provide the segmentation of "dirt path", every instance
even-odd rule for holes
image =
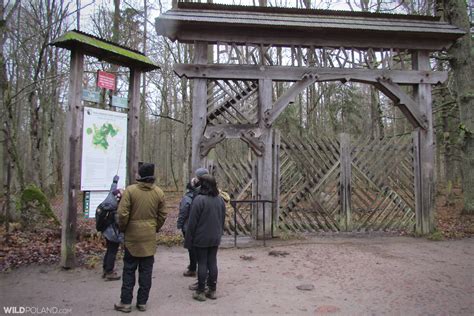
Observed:
[[[401,237],[349,238],[327,238],[323,237],[305,241],[299,244],[283,244],[241,249],[221,249],[218,255],[219,266],[218,299],[214,301],[198,302],[191,299],[191,292],[186,287],[195,280],[182,276],[187,256],[185,250],[179,247],[158,249],[155,259],[153,286],[151,291],[147,315],[266,315],[280,314],[299,315],[321,315],[325,314],[358,315],[474,315],[474,248],[472,239],[437,242]],[[0,275],[0,315],[4,312],[4,307],[34,307],[38,308],[55,307],[62,311],[72,310],[68,315],[121,315],[113,310],[113,303],[118,301],[121,282],[105,282],[101,280],[99,268],[92,270],[79,269],[71,271],[62,271],[55,267],[28,267]],[[273,250],[288,252],[287,256],[275,257],[267,254]],[[297,285],[315,285],[313,290],[305,291],[297,289]],[[143,315],[134,309],[131,314]],[[250,257],[254,260],[245,260],[240,257]]]

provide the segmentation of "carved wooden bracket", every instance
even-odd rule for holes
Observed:
[[[216,144],[217,144],[226,138],[224,132],[217,133],[215,132],[208,137],[207,137],[203,135],[202,139],[200,143],[200,155],[202,158],[206,156],[212,148],[214,148]]]
[[[257,156],[262,156],[265,150],[265,145],[263,141],[262,142],[260,137],[256,137],[254,132],[253,131],[250,131],[246,132],[242,132],[240,135],[241,140],[247,143],[249,146]]]

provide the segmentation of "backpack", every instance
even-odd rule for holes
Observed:
[[[95,218],[96,222],[96,229],[100,232],[104,232],[109,225],[115,222],[115,212],[117,211],[118,205],[117,201],[115,197],[111,191],[104,201],[100,203],[96,210],[96,214]]]
[[[96,230],[99,232],[104,232],[108,226],[114,222],[115,210],[111,210],[103,207],[102,204],[97,207],[96,212],[95,221],[96,219]]]
[[[104,232],[109,225],[115,222],[115,213],[118,207],[118,202],[114,194],[117,188],[117,184],[119,180],[119,175],[115,175],[108,194],[102,203],[100,203],[96,210],[96,214],[95,218],[96,222],[96,229],[100,232]]]

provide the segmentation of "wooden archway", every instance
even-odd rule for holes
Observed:
[[[225,138],[240,138],[248,143],[258,157],[258,175],[260,184],[257,194],[258,199],[273,200],[278,197],[278,193],[271,189],[275,186],[272,146],[272,124],[295,97],[308,86],[319,81],[351,81],[372,84],[390,98],[401,110],[413,126],[415,150],[414,161],[415,170],[416,230],[421,233],[431,232],[433,228],[434,178],[434,146],[431,95],[431,85],[447,80],[447,73],[431,71],[429,53],[445,49],[465,32],[434,17],[368,13],[238,6],[191,3],[178,3],[176,7],[156,18],[156,29],[158,34],[180,42],[194,45],[194,60],[192,64],[174,64],[177,75],[193,79],[192,164],[193,170],[201,165],[209,149]],[[258,83],[258,108],[254,124],[235,123],[210,124],[208,108],[208,81],[251,80]],[[272,99],[272,83],[277,81],[290,81],[294,83],[275,103]],[[292,61],[291,67],[279,64],[271,56],[278,50],[286,50]],[[221,104],[216,113],[225,113],[239,97]],[[408,95],[402,88],[405,84],[414,88],[414,96]],[[350,193],[350,181],[345,181],[345,191]],[[350,207],[344,195],[341,202]],[[270,222],[264,229],[270,233]],[[263,215],[259,211],[256,217],[260,220]]]

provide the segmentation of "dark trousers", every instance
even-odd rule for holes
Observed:
[[[125,247],[123,273],[122,277],[121,300],[122,304],[131,304],[133,297],[133,291],[136,280],[136,271],[138,266],[138,279],[139,287],[137,295],[137,304],[145,304],[147,303],[152,283],[152,273],[154,261],[154,256],[142,257],[135,257],[131,255],[129,251]]]
[[[198,264],[198,291],[204,291],[205,287],[206,279],[207,277],[207,284],[210,290],[216,290],[217,279],[218,275],[217,260],[217,255],[218,247],[216,246],[214,247],[204,247],[206,248],[199,247],[195,247],[194,249],[196,253]]]
[[[189,262],[188,269],[190,271],[196,271],[197,269],[197,261],[196,254],[194,248],[190,248],[192,249],[188,249],[190,264]]]
[[[190,249],[188,249],[189,259],[189,264],[187,268],[190,271],[196,271],[197,269],[197,259],[195,250],[192,248]],[[185,231],[182,231],[183,235],[184,239],[185,237]]]
[[[113,242],[106,239],[106,252],[104,256],[103,263],[103,269],[106,273],[110,273],[113,272],[115,264],[116,257],[119,247],[120,243]]]

